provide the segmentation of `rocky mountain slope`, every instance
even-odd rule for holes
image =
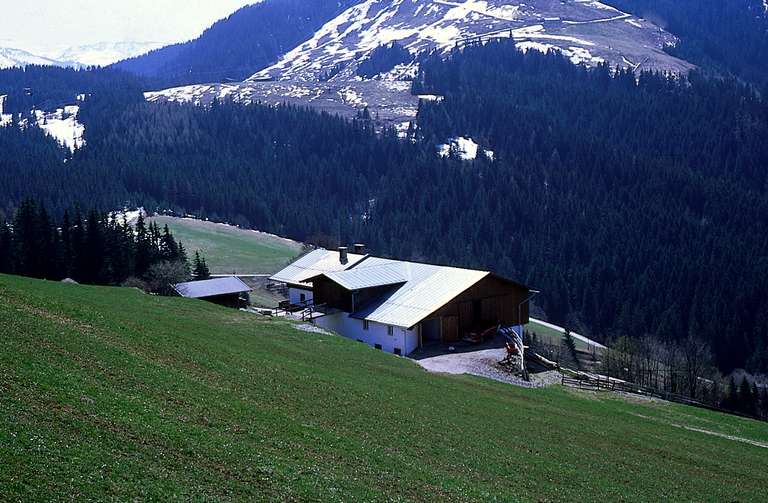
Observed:
[[[558,51],[569,57],[574,64],[594,65],[602,62],[637,69],[655,69],[684,72],[692,68],[691,64],[666,54],[664,48],[677,42],[674,36],[648,21],[592,0],[384,0],[365,0],[357,3],[326,23],[305,41],[283,55],[273,64],[259,71],[241,83],[200,84],[147,93],[147,100],[205,103],[225,98],[246,102],[257,100],[267,103],[296,103],[350,116],[367,106],[384,122],[402,124],[416,116],[418,97],[411,96],[408,82],[417,72],[417,56],[433,50],[444,51],[471,41],[498,38],[513,38],[521,50]],[[412,59],[370,79],[357,76],[357,68],[376,48],[395,42],[412,53]]]

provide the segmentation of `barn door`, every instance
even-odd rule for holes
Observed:
[[[447,316],[442,318],[442,330],[443,342],[455,342],[459,340],[458,317],[454,316]]]

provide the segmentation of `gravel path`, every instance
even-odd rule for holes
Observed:
[[[549,372],[531,375],[531,382],[526,381],[502,369],[498,364],[506,355],[506,349],[489,349],[471,352],[447,354],[415,361],[429,372],[453,374],[469,374],[523,387],[532,388],[541,387],[560,382],[560,375],[556,372]]]
[[[333,335],[328,331],[315,325],[305,323],[303,324],[294,324],[292,325],[295,329],[306,332],[327,335]]]

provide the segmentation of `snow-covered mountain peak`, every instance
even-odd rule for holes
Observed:
[[[552,48],[560,50],[577,62],[595,63],[605,61],[621,65],[639,65],[672,70],[685,70],[690,66],[662,52],[665,46],[676,42],[675,38],[652,24],[594,0],[434,0],[365,0],[345,11],[318,30],[314,36],[286,54],[275,64],[255,74],[250,80],[316,80],[321,73],[335,69],[340,78],[350,78],[350,72],[338,71],[339,65],[355,65],[367,57],[376,48],[396,41],[414,54],[434,49],[447,50],[467,40],[512,37],[525,49],[546,50]]]
[[[381,122],[401,127],[416,117],[419,99],[411,95],[409,82],[418,72],[418,55],[427,51],[447,51],[466,42],[499,38],[512,39],[520,50],[559,51],[575,64],[595,65],[602,62],[634,69],[656,69],[675,72],[687,72],[693,66],[668,54],[664,49],[678,41],[674,36],[648,21],[620,11],[595,0],[359,0],[317,29],[312,36],[284,54],[278,61],[241,83],[200,84],[146,93],[146,100],[153,101],[191,102],[206,105],[217,99],[230,99],[241,102],[291,103],[352,117],[364,106],[373,110]],[[372,56],[378,50],[379,60]],[[390,46],[395,41],[399,47]]]
[[[67,66],[60,61],[31,53],[23,50],[11,48],[0,48],[0,69],[3,69],[17,67],[25,67],[28,65],[40,65],[63,66]]]
[[[146,53],[154,49],[161,48],[164,44],[156,42],[145,42],[125,41],[123,42],[104,42],[93,44],[71,47],[53,52],[48,55],[54,59],[61,61],[69,61],[76,62],[83,66],[106,66],[119,61]]]

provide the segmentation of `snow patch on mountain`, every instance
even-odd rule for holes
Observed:
[[[675,37],[653,25],[600,2],[589,0],[576,0],[557,2],[550,0],[403,0],[365,0],[345,11],[319,29],[311,38],[287,53],[275,64],[255,74],[248,80],[316,80],[318,75],[340,65],[349,67],[335,73],[335,80],[348,79],[354,76],[354,68],[376,48],[396,41],[414,54],[435,49],[445,51],[468,41],[498,38],[512,38],[521,45],[536,42],[557,46],[579,63],[594,64],[604,61],[623,65],[623,57],[644,62],[646,67],[685,72],[692,66],[663,52],[664,47],[677,41]],[[403,73],[395,72],[389,78],[404,78]],[[589,49],[589,57],[584,52],[572,47]]]
[[[450,138],[446,144],[442,144],[437,146],[439,157],[449,157],[453,152],[459,159],[467,161],[476,159],[480,151],[490,160],[493,161],[495,156],[494,152],[490,150],[481,149],[479,145],[471,138],[460,137]]]
[[[73,153],[78,149],[85,145],[84,135],[85,131],[85,126],[77,120],[79,109],[79,105],[69,105],[52,112],[46,112],[38,110],[33,111],[36,120],[37,126],[47,134],[52,137],[61,145],[67,148]]]
[[[290,103],[352,118],[366,105],[382,124],[400,128],[417,115],[419,98],[410,94],[411,82],[419,73],[418,56],[429,51],[447,52],[462,45],[504,38],[513,40],[521,50],[559,51],[576,64],[594,65],[604,62],[637,70],[652,69],[685,73],[694,66],[667,54],[664,49],[678,41],[675,37],[652,23],[593,0],[361,0],[321,27],[307,40],[287,52],[274,64],[238,84],[201,84],[145,93],[147,101],[189,102],[204,106],[216,99],[229,99],[244,103],[258,102],[275,105]],[[357,75],[357,66],[367,60],[376,48],[395,42],[413,54],[413,61],[400,64],[393,69],[367,80]]]
[[[4,113],[5,102],[7,98],[7,95],[0,95],[0,127],[4,127],[13,124],[13,115]]]

